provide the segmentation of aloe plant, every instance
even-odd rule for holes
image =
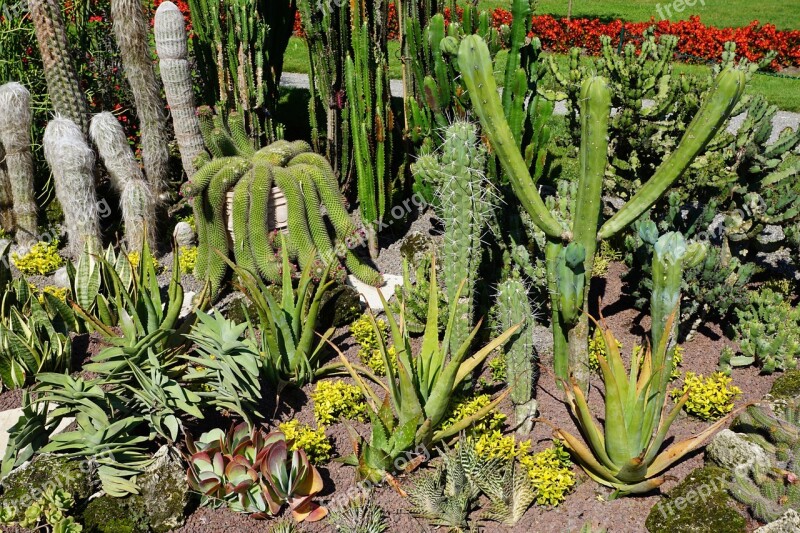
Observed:
[[[443,342],[439,341],[438,308],[438,288],[435,259],[431,266],[427,321],[421,347],[417,355],[413,354],[410,333],[405,326],[404,309],[402,305],[399,318],[387,312],[387,318],[397,356],[397,367],[391,364],[386,344],[377,322],[370,316],[376,336],[379,340],[379,350],[386,369],[386,399],[382,402],[372,388],[368,387],[352,365],[339,350],[340,359],[361,388],[369,404],[372,436],[369,443],[355,434],[356,453],[346,459],[347,463],[356,466],[358,478],[376,480],[389,476],[398,469],[395,459],[415,446],[427,447],[458,435],[460,431],[484,416],[508,394],[507,390],[476,413],[446,428],[442,428],[452,395],[492,351],[507,341],[520,325],[510,327],[471,356],[467,357],[469,348],[480,327],[478,323],[460,346],[449,345],[457,314],[456,307],[460,290],[451,306]],[[388,310],[388,304],[384,301],[384,308]]]

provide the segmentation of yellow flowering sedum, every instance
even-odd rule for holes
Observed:
[[[179,254],[178,258],[180,271],[184,274],[191,274],[194,270],[198,252],[196,247],[192,246],[183,246],[179,248],[178,254]]]
[[[450,414],[446,420],[442,423],[442,430],[452,426],[458,422],[473,415],[491,403],[491,397],[487,394],[482,394],[472,397],[457,398],[450,408]],[[496,411],[492,411],[469,428],[469,435],[477,437],[485,433],[501,429],[507,416]]]
[[[540,505],[556,506],[562,502],[575,485],[575,477],[568,453],[557,440],[553,446],[535,454],[524,454],[519,457],[519,461],[525,468],[537,494],[536,503]]]
[[[303,449],[311,463],[316,464],[321,464],[329,460],[331,457],[332,446],[322,427],[315,430],[311,427],[306,425],[301,425],[298,420],[292,420],[279,424],[279,429],[286,437],[287,442],[292,441],[289,447],[292,450]]]
[[[314,414],[319,426],[327,426],[342,418],[361,421],[367,421],[366,404],[361,391],[356,385],[352,385],[340,380],[324,380],[318,382],[312,395]]]
[[[65,287],[59,287],[48,285],[43,288],[39,293],[37,298],[41,304],[44,304],[44,294],[47,293],[52,295],[62,301],[66,301],[68,289]],[[34,287],[34,290],[39,290]]]
[[[684,406],[686,412],[703,420],[716,420],[731,412],[734,406],[734,400],[743,393],[739,387],[732,385],[732,379],[720,372],[716,372],[707,378],[687,371],[682,389],[674,389],[671,393],[672,397],[677,400],[688,391],[690,396]]]
[[[350,331],[355,341],[359,344],[360,348],[358,353],[359,359],[381,377],[386,374],[384,362],[379,350],[379,340],[371,323],[370,317],[365,314],[351,324]],[[387,346],[387,354],[393,367],[396,368],[396,351],[394,346]],[[385,340],[388,325],[381,319],[376,321],[381,334]]]
[[[53,273],[64,264],[64,259],[58,254],[58,241],[53,241],[49,243],[41,241],[33,245],[28,253],[23,256],[13,253],[12,258],[13,262],[19,271],[26,275],[47,275]]]

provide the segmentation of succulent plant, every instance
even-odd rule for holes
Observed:
[[[187,476],[190,487],[201,494],[205,501],[216,505],[224,504],[236,512],[250,513],[258,519],[276,515],[287,504],[296,522],[320,520],[326,516],[328,510],[313,502],[313,498],[322,488],[322,480],[318,472],[309,462],[302,449],[289,453],[284,435],[280,432],[267,433],[257,428],[251,429],[244,423],[232,427],[227,433],[218,428],[205,433],[196,441],[187,436],[187,447],[189,451]]]
[[[351,499],[342,507],[330,511],[329,522],[337,533],[384,533],[388,528],[386,512],[377,504],[371,495],[359,496]]]

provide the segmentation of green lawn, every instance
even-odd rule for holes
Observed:
[[[756,74],[750,84],[750,91],[763,94],[769,102],[784,110],[800,112],[800,78],[781,78],[760,74]],[[290,72],[308,73],[308,61],[307,48],[304,40],[292,37],[284,59],[284,71]],[[390,77],[397,80],[402,76],[398,42],[392,40],[389,44],[390,58]],[[679,72],[694,73],[707,72],[709,67],[698,65],[689,65],[679,64],[676,69]],[[498,60],[498,70],[502,71],[504,56],[505,52],[501,51]],[[559,56],[558,61],[566,71],[566,56]],[[501,75],[499,71],[496,75],[500,83]],[[586,57],[587,62],[593,59]]]
[[[800,29],[800,3],[795,0],[763,0],[756,2],[749,0],[695,0],[694,7],[689,7],[683,3],[684,9],[679,13],[673,7],[675,1],[661,0],[573,0],[572,16],[606,19],[622,19],[630,21],[647,21],[651,19],[659,20],[663,17],[672,21],[686,19],[693,15],[698,15],[703,23],[720,27],[742,27],[757,19],[762,23],[772,23],[780,29]],[[536,13],[566,16],[568,8],[568,0],[539,0]],[[478,5],[482,8],[493,8],[500,7],[510,10],[511,0],[481,0]],[[671,8],[671,14],[667,13],[666,7]],[[661,5],[661,16],[657,7]]]

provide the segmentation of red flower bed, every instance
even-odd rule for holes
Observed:
[[[600,53],[600,35],[611,35],[613,43],[618,44],[622,28],[626,41],[639,39],[646,28],[654,25],[656,35],[670,34],[678,37],[677,51],[682,61],[691,62],[716,62],[720,59],[725,41],[734,41],[737,46],[737,55],[756,62],[772,49],[779,54],[771,66],[775,70],[789,66],[800,67],[800,30],[783,31],[770,24],[760,25],[757,19],[744,28],[718,28],[701,23],[699,17],[693,16],[688,20],[673,22],[664,20],[633,23],[619,20],[606,23],[596,19],[574,18],[570,20],[563,18],[558,19],[549,15],[540,15],[533,18],[530,34],[540,38],[545,49],[553,52],[564,53],[574,46],[584,48],[588,54],[596,55]],[[494,27],[512,23],[512,15],[508,10],[497,9],[491,14]],[[393,3],[390,7],[388,26],[390,38],[396,38],[398,34],[397,18]],[[303,35],[299,12],[295,22],[295,34]],[[445,18],[449,21],[449,10],[445,9]],[[461,18],[461,10],[457,9],[457,16]]]

